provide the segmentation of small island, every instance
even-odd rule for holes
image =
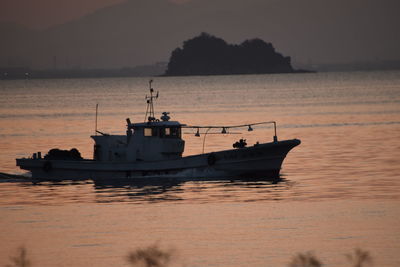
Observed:
[[[164,76],[213,75],[250,74],[287,73],[299,72],[292,68],[290,57],[286,57],[281,54],[276,52],[272,44],[257,38],[256,39],[246,40],[239,45],[229,44],[222,39],[203,32],[198,36],[183,42],[183,48],[176,48],[172,53]]]

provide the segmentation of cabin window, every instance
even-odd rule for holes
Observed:
[[[173,128],[171,128],[171,136],[179,138],[181,137],[181,128],[177,127]]]
[[[159,129],[157,128],[144,128],[144,136],[147,137],[151,137],[151,136],[155,137],[159,136]]]
[[[152,136],[152,128],[144,128],[144,136]]]
[[[169,138],[180,138],[181,136],[181,128],[179,127],[170,127],[172,128],[166,127],[163,132],[164,136],[164,137]]]

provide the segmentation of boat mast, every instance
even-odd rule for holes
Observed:
[[[153,87],[152,89],[152,84],[153,80],[150,80],[149,83],[150,96],[146,95],[145,99],[147,100],[147,107],[145,117],[145,122],[148,121],[148,122],[155,121],[155,116],[154,112],[153,99],[157,99],[159,94],[157,90],[157,95],[153,95],[154,91]]]
[[[97,128],[98,114],[98,103],[96,103],[96,107],[95,118],[95,134],[97,137]]]

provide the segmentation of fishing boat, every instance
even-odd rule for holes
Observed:
[[[169,112],[163,112],[159,120],[155,117],[154,106],[154,101],[160,95],[153,90],[152,79],[149,83],[150,94],[146,96],[147,108],[144,122],[133,123],[127,118],[126,135],[113,135],[104,133],[97,130],[97,105],[96,109],[96,127],[95,134],[91,137],[94,141],[94,148],[93,159],[83,159],[78,150],[74,149],[67,151],[52,149],[43,158],[41,152],[33,153],[30,158],[16,158],[16,164],[22,169],[30,171],[33,179],[92,179],[96,180],[131,179],[142,179],[159,181],[172,179],[185,180],[193,180],[258,178],[275,178],[279,176],[283,161],[290,150],[300,144],[300,140],[296,139],[279,141],[276,132],[276,121],[271,121],[232,125],[207,126],[183,124],[170,118]],[[271,142],[259,143],[249,146],[243,138],[233,144],[233,148],[204,154],[204,144],[208,131],[215,129],[220,129],[222,134],[228,133],[230,129],[246,127],[248,131],[252,131],[255,125],[271,124],[274,130],[274,134]],[[183,156],[185,142],[182,138],[182,129],[190,129],[194,130],[196,136],[203,135],[203,153],[195,155]]]

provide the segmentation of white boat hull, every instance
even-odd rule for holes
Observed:
[[[278,177],[282,163],[288,152],[294,147],[300,144],[300,140],[295,139],[255,145],[251,147],[242,148],[184,157],[172,160],[152,161],[118,162],[109,162],[90,160],[57,160],[35,159],[17,159],[17,166],[31,172],[34,179],[54,179],[58,180],[71,179],[92,179],[96,180],[123,179],[155,179],[159,181],[164,179],[193,180],[202,180],[223,178],[227,179],[244,178],[271,178]]]

